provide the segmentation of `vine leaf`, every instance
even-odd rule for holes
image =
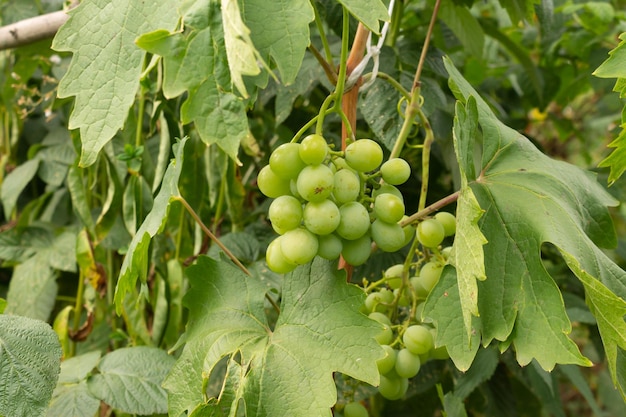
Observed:
[[[281,302],[281,312],[274,327],[269,324],[264,310],[267,285],[244,274],[229,263],[202,256],[187,271],[191,287],[184,300],[189,312],[185,348],[163,385],[170,392],[169,410],[170,416],[179,416],[186,411],[218,407],[227,415],[236,415],[240,402],[246,409],[246,415],[317,417],[321,415],[331,416],[330,408],[338,398],[332,374],[337,371],[374,385],[378,384],[376,361],[383,353],[373,337],[381,330],[377,324],[358,312],[364,297],[362,290],[345,282],[345,277],[329,262],[318,259],[285,276]],[[228,361],[224,387],[217,401],[214,397],[205,402],[205,386],[223,357]]]
[[[601,78],[618,78],[613,90],[620,93],[621,98],[626,98],[626,32],[620,35],[621,42],[616,48],[609,52],[609,58],[602,63],[592,74]],[[608,146],[615,149],[598,165],[601,167],[609,167],[610,171],[608,180],[611,185],[624,174],[626,170],[626,113],[622,113],[622,130],[616,139],[611,142]]]
[[[0,314],[0,415],[13,416],[44,416],[60,371],[60,364],[62,352],[57,336],[48,324],[42,321],[19,316]]]
[[[389,15],[387,9],[381,0],[371,0],[367,1],[357,0],[337,0],[345,7],[365,26],[374,33],[379,34],[379,21],[385,21],[389,20]]]
[[[141,281],[142,287],[146,285],[148,258],[148,252],[151,239],[164,228],[170,206],[174,198],[180,196],[178,182],[182,171],[184,148],[187,138],[183,138],[175,148],[175,158],[169,165],[164,175],[161,188],[154,200],[153,208],[144,220],[131,242],[121,267],[119,279],[115,291],[115,303],[117,313],[121,315],[126,294],[134,292],[138,277]],[[148,289],[142,288],[142,292]]]
[[[571,324],[566,314],[561,292],[542,264],[540,247],[545,243],[552,244],[559,250],[572,270],[585,285],[587,300],[596,316],[605,322],[602,335],[614,380],[619,379],[615,346],[626,349],[626,334],[606,330],[623,328],[622,308],[626,297],[626,274],[598,248],[615,246],[616,238],[607,206],[615,205],[616,201],[596,182],[595,176],[567,163],[550,159],[539,151],[528,139],[499,121],[488,106],[456,69],[448,58],[444,63],[450,76],[450,86],[456,97],[467,105],[474,97],[483,139],[482,159],[478,177],[474,180],[468,177],[468,183],[484,213],[479,226],[488,242],[484,247],[486,281],[478,281],[478,304],[481,325],[482,343],[487,346],[494,339],[513,344],[519,364],[526,365],[534,358],[545,369],[550,371],[557,363],[590,364],[570,338]],[[469,165],[468,159],[460,158],[460,162]],[[597,302],[603,298],[612,302]]]
[[[164,69],[163,92],[166,98],[175,98],[188,91],[188,96],[181,108],[181,121],[185,124],[194,123],[203,142],[210,144],[215,143],[236,161],[240,144],[249,134],[245,105],[242,99],[233,93],[220,10],[219,3],[203,0],[192,3],[188,2],[188,8],[182,10],[185,29],[184,33],[160,30],[145,34],[137,39],[137,45],[149,52],[162,56]],[[236,85],[240,79],[235,79]]]
[[[177,0],[166,0],[155,2],[132,2],[120,0],[92,0],[81,4],[67,13],[71,16],[59,30],[53,41],[52,48],[58,51],[67,51],[75,53],[71,63],[58,88],[59,97],[75,96],[75,103],[69,122],[69,129],[80,128],[82,147],[80,166],[88,166],[94,163],[99,152],[124,124],[130,108],[135,101],[140,79],[145,53],[133,43],[139,35],[161,28],[174,29],[179,16],[171,11],[177,7]]]

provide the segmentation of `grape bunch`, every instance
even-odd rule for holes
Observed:
[[[274,230],[280,235],[268,245],[266,259],[269,268],[278,273],[287,273],[300,265],[308,263],[317,255],[330,260],[337,259],[341,254],[348,264],[360,265],[366,262],[370,255],[373,241],[381,250],[390,252],[397,251],[413,239],[415,230],[410,226],[401,227],[400,223],[405,216],[405,208],[402,194],[395,186],[403,183],[409,178],[411,171],[409,164],[401,158],[393,158],[383,163],[383,150],[374,140],[360,139],[350,143],[343,152],[332,151],[323,137],[317,134],[306,136],[300,143],[285,143],[276,148],[270,156],[268,165],[261,169],[257,178],[259,189],[266,196],[274,199],[269,208],[268,216]],[[381,186],[380,177],[385,182]]]

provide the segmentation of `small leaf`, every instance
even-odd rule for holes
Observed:
[[[55,333],[45,322],[24,317],[1,314],[0,319],[0,415],[19,417],[44,416],[53,392],[60,369],[61,349]]]
[[[56,275],[47,262],[42,262],[42,256],[33,256],[28,260],[14,268],[8,291],[6,313],[9,314],[14,314],[44,321],[47,321],[54,306],[58,289],[56,281]]]
[[[36,174],[39,167],[40,161],[37,157],[21,164],[8,174],[1,184],[0,193],[0,200],[2,200],[3,208],[6,217],[11,215],[16,205],[19,196],[24,189]]]
[[[116,312],[120,315],[126,293],[133,293],[138,277],[144,285],[147,275],[148,253],[151,238],[161,231],[165,224],[172,198],[179,196],[178,183],[182,169],[184,148],[187,138],[183,138],[177,145],[176,158],[170,164],[165,173],[161,189],[155,198],[153,208],[147,216],[132,240],[121,267],[120,276],[115,291]]]
[[[609,52],[609,56],[592,74],[600,78],[626,78],[626,68],[624,64],[626,63],[626,33],[622,33],[619,37],[621,41],[616,48]]]
[[[389,21],[389,16],[388,12],[382,1],[378,0],[337,0],[343,5],[361,22],[369,29],[376,34],[380,34],[379,25],[379,21]]]
[[[79,383],[70,385],[62,385],[56,388],[54,394],[47,411],[46,417],[64,417],[71,416],[92,417],[96,415],[100,407],[101,401],[90,392],[86,381],[80,381]]]
[[[130,2],[123,0],[93,0],[82,4],[68,12],[70,18],[57,32],[52,45],[54,50],[74,52],[72,61],[58,88],[58,96],[63,97],[75,96],[75,102],[69,123],[69,129],[79,128],[82,143],[81,166],[87,166],[94,163],[99,152],[123,126],[138,89],[145,52],[137,47],[134,42],[139,35],[158,29],[174,29],[179,15],[173,12],[178,4],[175,0],[164,0],[156,2]]]
[[[457,5],[451,1],[444,1],[441,4],[438,16],[452,31],[456,36],[464,47],[473,55],[478,58],[481,58],[483,54],[484,36],[482,28],[478,21],[466,7]]]
[[[91,377],[88,381],[89,391],[96,397],[112,407],[123,412],[133,414],[146,414],[165,413],[167,409],[167,395],[161,385],[165,377],[176,360],[161,349],[144,346],[118,349],[104,356],[98,366],[99,373]]]

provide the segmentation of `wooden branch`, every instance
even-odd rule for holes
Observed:
[[[59,11],[23,20],[6,26],[0,27],[0,50],[5,50],[27,45],[45,39],[52,38],[56,33],[60,27],[69,17],[66,11]]]

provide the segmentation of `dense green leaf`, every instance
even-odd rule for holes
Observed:
[[[501,123],[486,104],[463,78],[450,61],[445,60],[452,90],[463,103],[474,95],[478,106],[478,119],[484,138],[480,175],[470,185],[484,213],[480,226],[488,242],[485,246],[485,267],[487,279],[479,283],[478,297],[483,345],[493,340],[512,341],[520,364],[528,364],[534,357],[544,369],[552,369],[556,363],[590,364],[567,335],[572,329],[565,311],[560,291],[543,266],[540,255],[540,247],[545,242],[556,245],[573,271],[587,287],[587,298],[612,295],[612,303],[594,303],[594,316],[606,318],[607,327],[624,327],[623,319],[616,320],[616,307],[626,296],[626,274],[607,258],[597,246],[607,247],[615,244],[615,236],[607,206],[615,204],[615,200],[596,182],[594,176],[567,163],[550,159],[539,151],[523,136]],[[617,344],[623,345],[623,336],[615,341],[615,333],[605,331],[603,337],[612,369],[615,369],[615,350]],[[587,281],[594,276],[593,285]]]
[[[35,256],[15,267],[7,296],[6,314],[14,314],[44,321],[48,320],[55,303],[58,287],[56,280],[56,275],[50,266],[39,257]]]
[[[53,392],[60,369],[61,349],[56,335],[49,325],[44,322],[24,317],[1,314],[0,319],[0,415],[20,417],[44,416],[45,412]]]
[[[101,401],[90,392],[86,381],[84,380],[75,384],[67,385],[61,385],[55,389],[54,394],[47,411],[46,417],[63,417],[72,416],[91,417],[95,416],[99,409]]]
[[[370,30],[377,34],[380,33],[379,26],[379,21],[389,21],[389,15],[382,1],[378,0],[369,0],[365,1],[361,0],[338,0],[341,4],[347,8],[350,12],[352,14]]]
[[[161,384],[174,363],[175,359],[163,350],[156,348],[144,346],[121,348],[109,353],[103,357],[98,366],[99,373],[91,377],[88,381],[89,390],[94,396],[108,404],[112,407],[126,413],[139,414],[165,413],[167,409],[167,395]]]
[[[139,35],[158,29],[173,29],[178,21],[178,14],[172,12],[178,3],[174,0],[167,0],[156,2],[131,2],[124,0],[92,0],[83,2],[77,7],[69,12],[70,18],[59,30],[53,42],[53,48],[59,51],[67,51],[75,53],[71,64],[59,85],[58,93],[60,97],[75,96],[76,103],[69,122],[70,129],[80,128],[82,143],[81,166],[93,165],[99,152],[123,125],[138,91],[145,53],[133,43]]]
[[[11,214],[16,205],[19,196],[24,189],[36,174],[39,167],[40,161],[37,157],[21,164],[7,176],[1,184],[0,193],[0,201],[2,199],[3,209],[6,216],[12,215]]]
[[[205,402],[203,388],[218,362],[225,357],[240,364],[231,366],[232,370],[240,369],[228,384],[235,392],[222,392],[218,406],[228,410],[234,415],[241,398],[248,415],[297,416],[330,416],[330,408],[337,399],[332,373],[338,371],[371,384],[378,384],[378,374],[375,362],[383,353],[373,337],[379,330],[378,325],[358,312],[364,296],[361,290],[345,282],[345,278],[329,262],[320,260],[300,267],[284,278],[280,315],[274,329],[268,324],[264,309],[265,284],[247,276],[226,261],[218,262],[202,256],[187,271],[192,288],[184,300],[190,311],[185,350],[164,383],[170,394],[170,415],[177,416],[186,411],[190,412]],[[225,395],[229,400],[228,404],[221,402]],[[189,383],[180,385],[181,377]],[[301,385],[306,380],[306,389]]]
[[[138,277],[145,286],[148,264],[148,252],[151,238],[161,231],[165,224],[172,199],[179,196],[178,183],[183,164],[183,153],[187,138],[183,138],[177,145],[176,157],[170,164],[165,173],[162,186],[154,201],[153,209],[146,217],[132,240],[122,265],[118,282],[115,291],[116,312],[121,313],[123,304],[126,294],[133,292]]]

